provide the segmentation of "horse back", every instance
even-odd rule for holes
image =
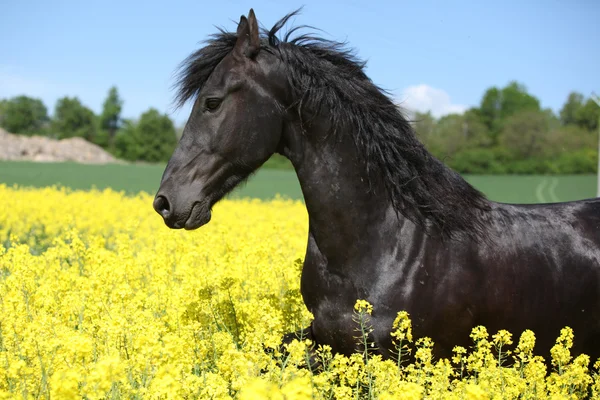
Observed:
[[[487,300],[482,303],[484,321],[501,329],[500,323],[518,330],[531,329],[537,334],[541,351],[548,352],[562,327],[571,326],[575,334],[574,352],[587,352],[591,357],[600,357],[600,274],[600,199],[550,204],[522,205],[497,204],[493,212],[495,217],[490,223],[490,239],[488,244],[479,248],[479,264],[481,269],[486,271],[483,285]]]

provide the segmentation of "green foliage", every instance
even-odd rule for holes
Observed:
[[[480,107],[471,109],[461,115],[454,114],[445,116],[436,121],[430,114],[417,113],[413,125],[418,136],[432,153],[460,173],[487,174],[570,174],[595,173],[597,168],[597,151],[598,135],[596,131],[600,109],[591,99],[585,100],[581,94],[572,91],[560,112],[560,119],[549,109],[541,109],[539,101],[528,93],[523,85],[512,82],[502,89],[492,87],[485,92]]]
[[[470,110],[461,115],[455,114],[447,115],[441,118],[434,125],[428,139],[425,142],[430,148],[433,153],[451,157],[462,151],[468,150],[474,148],[483,148],[491,145],[491,141],[487,127],[480,120],[476,112]]]
[[[502,90],[501,114],[501,118],[505,119],[510,116],[521,111],[540,110],[540,103],[538,99],[528,93],[525,86],[517,82],[512,82]]]
[[[500,151],[492,148],[474,148],[469,150],[461,151],[453,157],[444,160],[451,168],[462,173],[479,174],[501,174],[506,173],[506,168],[505,164],[501,162]]]
[[[52,130],[54,135],[60,138],[80,137],[92,142],[96,139],[97,131],[97,126],[96,117],[93,111],[82,104],[77,97],[63,97],[57,101],[54,116],[52,122]]]
[[[578,115],[579,111],[583,105],[584,100],[584,96],[577,92],[571,92],[568,97],[567,100],[561,109],[559,115],[560,115],[560,119],[563,125],[578,124]]]
[[[586,101],[583,95],[577,92],[571,92],[568,97],[568,98],[560,112],[561,123],[566,126],[570,125],[574,126],[575,125],[587,130],[592,131],[598,129],[598,121],[600,117],[600,107],[590,98]]]
[[[12,133],[28,135],[39,134],[44,134],[47,122],[49,121],[47,109],[41,100],[25,96],[18,96],[7,100],[3,100],[0,104],[0,126],[6,130]]]
[[[116,132],[114,147],[113,151],[117,157],[127,160],[134,161],[139,157],[139,152],[137,146],[137,122],[130,119],[126,119],[122,121],[121,128]]]
[[[548,109],[542,109],[539,100],[528,92],[524,85],[515,80],[503,87],[492,87],[486,90],[478,107],[474,107],[461,114],[453,114],[437,119],[430,113],[415,113],[412,122],[417,136],[434,155],[460,173],[487,174],[518,174],[595,173],[597,166],[598,123],[600,116],[600,107],[592,100],[577,92],[570,92],[558,116]],[[0,101],[0,126],[11,132],[25,134],[51,134],[59,138],[78,136],[102,146],[120,158],[133,161],[164,162],[169,158],[183,132],[185,125],[175,127],[169,117],[149,108],[138,120],[121,118],[123,101],[115,85],[108,90],[101,114],[97,116],[76,98],[64,97],[57,102],[53,119],[49,119],[44,105],[40,100],[22,96]],[[292,163],[277,153],[264,164],[265,169],[293,169]]]
[[[565,154],[576,152],[582,150],[588,150],[595,151],[598,144],[598,134],[593,131],[589,131],[576,125],[568,125],[564,126],[560,126],[552,130],[547,134],[544,149],[544,156],[551,158],[559,157]]]
[[[596,171],[598,159],[598,154],[596,150],[592,148],[586,148],[588,149],[583,149],[573,152],[562,153],[551,165],[551,172],[563,174],[582,174]]]
[[[481,120],[487,127],[490,132],[496,132],[500,130],[499,125],[501,105],[501,93],[499,89],[495,87],[492,87],[485,92],[481,101],[479,111],[481,116]]]
[[[515,81],[509,83],[506,87],[500,89],[493,87],[487,90],[483,97],[478,111],[481,122],[486,125],[491,135],[492,140],[495,142],[503,128],[503,124],[507,118],[520,111],[540,110],[540,103],[538,99],[527,93],[525,86]]]
[[[119,96],[117,88],[114,85],[109,91],[106,99],[103,104],[102,114],[100,116],[100,127],[105,134],[106,134],[107,142],[103,143],[104,147],[112,148],[114,145],[114,138],[121,124],[121,116],[123,101]]]
[[[123,126],[118,132],[115,139],[115,150],[118,156],[128,160],[137,160],[151,162],[164,162],[168,160],[177,145],[177,137],[175,127],[170,118],[165,114],[160,114],[158,110],[151,108],[143,114],[137,123],[130,120],[125,120]]]
[[[430,112],[425,113],[415,112],[412,121],[413,127],[415,128],[415,132],[419,139],[424,143],[429,144],[430,147],[433,147],[434,140],[434,130],[436,123],[435,119]]]
[[[8,101],[4,99],[0,99],[0,127],[3,116],[6,112],[6,109]]]
[[[516,113],[505,120],[499,141],[501,145],[506,148],[518,158],[524,159],[526,158],[537,157],[543,154],[546,140],[550,126],[550,121],[546,113],[534,110],[525,110]]]
[[[576,120],[578,125],[583,128],[588,130],[593,131],[598,129],[598,124],[600,117],[600,108],[590,97],[586,102],[576,113]]]

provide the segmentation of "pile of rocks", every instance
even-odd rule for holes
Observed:
[[[71,161],[83,163],[98,164],[113,163],[120,161],[100,147],[81,138],[73,138],[58,140],[40,136],[31,136],[17,135],[9,133],[0,128],[0,160],[23,160],[43,162],[52,162]]]

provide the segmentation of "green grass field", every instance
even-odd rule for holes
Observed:
[[[124,191],[131,194],[143,191],[154,194],[159,185],[164,165],[87,165],[72,163],[42,163],[1,161],[0,166],[0,183],[12,185],[41,187],[55,185],[69,187],[75,189],[89,189],[93,187],[100,189],[110,187],[118,191]],[[596,193],[596,175],[555,176],[535,176],[477,175],[464,177],[473,185],[494,201],[517,203],[538,203],[577,200],[594,197]],[[295,199],[303,199],[300,187],[294,172],[287,170],[262,168],[248,182],[234,191],[230,197],[244,197],[273,198],[276,194]]]

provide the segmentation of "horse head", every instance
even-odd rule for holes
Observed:
[[[197,229],[210,221],[212,206],[264,163],[277,149],[283,128],[285,89],[285,78],[279,60],[262,44],[254,11],[250,10],[248,17],[242,16],[235,35],[224,33],[210,45],[191,55],[187,60],[184,78],[181,82],[181,96],[185,101],[194,96],[193,108],[178,145],[168,162],[153,204],[154,209],[162,216],[166,225],[174,229]]]

